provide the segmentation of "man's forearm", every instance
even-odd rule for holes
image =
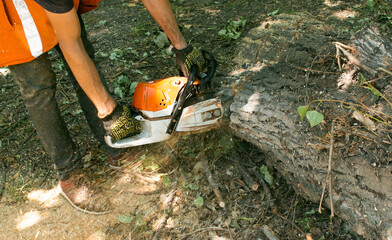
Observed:
[[[59,44],[61,49],[67,62],[80,86],[96,107],[100,116],[104,116],[111,112],[115,108],[115,103],[113,99],[109,94],[102,83],[100,77],[96,68],[94,64],[84,49],[81,39],[79,39],[77,46],[66,46]]]
[[[89,57],[84,48],[80,35],[80,24],[75,9],[74,9],[69,12],[62,14],[47,12],[48,17],[59,41],[59,45],[67,62],[80,86],[93,103],[97,109],[99,116],[105,116],[113,110],[116,104],[114,100],[106,90],[100,79],[99,75],[92,60]]]
[[[170,40],[173,46],[177,49],[184,49],[187,45],[185,40],[178,27],[178,25],[168,0],[142,0],[143,3],[152,16],[161,27],[166,34]]]

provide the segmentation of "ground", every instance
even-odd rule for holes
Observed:
[[[299,197],[277,172],[267,166],[264,154],[250,144],[230,135],[224,125],[210,132],[179,138],[163,143],[128,149],[123,156],[125,166],[119,172],[108,168],[104,151],[93,138],[78,104],[62,62],[54,51],[50,53],[54,70],[58,77],[58,101],[71,134],[84,156],[86,170],[91,176],[112,198],[115,209],[107,215],[89,215],[76,211],[58,195],[56,174],[37,137],[11,75],[3,68],[1,73],[0,118],[2,169],[0,190],[2,194],[0,211],[2,228],[0,234],[5,239],[263,239],[277,237],[284,239],[360,239],[345,222],[337,217],[330,219],[328,210],[318,213],[318,204],[309,202]],[[239,41],[247,32],[266,18],[282,13],[290,14],[301,13],[336,22],[336,28],[341,32],[353,33],[375,17],[370,9],[372,1],[321,1],[315,0],[299,1],[213,0],[191,1],[178,0],[171,3],[185,37],[194,45],[212,51],[219,64],[217,79],[222,79],[230,71]],[[98,9],[84,15],[87,31],[96,50],[95,61],[110,84],[110,89],[121,103],[130,104],[134,83],[176,75],[178,71],[173,56],[166,50],[168,45],[160,36],[160,29],[139,1],[126,1],[104,0]],[[251,176],[259,176],[255,190],[249,187],[244,176],[238,169],[239,163]],[[222,198],[217,197],[217,188]]]

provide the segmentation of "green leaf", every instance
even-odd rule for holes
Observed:
[[[243,29],[246,24],[247,20],[245,19],[241,19],[236,21],[232,20],[228,20],[228,25],[225,26],[224,29],[220,30],[218,33],[219,36],[229,39],[231,39],[235,40],[239,38]]]
[[[110,58],[111,60],[115,60],[124,55],[124,53],[121,49],[117,48],[114,48],[110,53],[109,59]]]
[[[323,121],[324,117],[322,114],[316,111],[308,111],[306,114],[306,116],[308,120],[310,123],[311,127],[313,127],[319,124]]]
[[[224,29],[223,29],[219,31],[218,34],[220,36],[225,36],[227,31]]]
[[[186,184],[184,187],[187,189],[196,191],[197,190],[200,188],[196,185],[194,184],[189,183],[191,184]]]
[[[119,214],[118,221],[121,223],[132,223],[133,219],[133,217],[131,216],[129,216],[122,214],[120,216]]]
[[[108,53],[102,52],[98,52],[98,54],[102,57],[107,57],[110,55]]]
[[[361,80],[361,84],[365,82],[366,82],[366,81],[365,77],[361,74],[360,73]]]
[[[146,222],[145,222],[142,214],[137,214],[136,217],[135,222],[135,226],[138,227],[142,227],[144,226]]]
[[[160,31],[157,36],[155,36],[153,40],[154,42],[158,47],[158,48],[162,48],[166,46],[165,45],[169,44],[169,41],[166,34],[165,33]]]
[[[274,184],[273,183],[273,178],[271,174],[269,172],[267,166],[264,165],[260,167],[260,171],[263,176],[264,176],[264,180],[270,185]]]
[[[373,10],[375,5],[374,1],[372,0],[367,0],[367,4],[369,8],[369,10]]]
[[[117,80],[119,82],[117,83],[122,83],[129,84],[130,82],[129,78],[127,76],[123,75],[122,75],[120,76],[119,76]]]
[[[239,219],[242,220],[249,222],[252,222],[256,220],[256,218],[241,217],[240,217]]]
[[[114,93],[120,97],[121,98],[123,98],[123,92],[121,88],[120,87],[116,87],[114,90]]]
[[[279,7],[278,9],[274,11],[267,14],[269,16],[273,16],[277,15],[281,13],[281,9]]]
[[[371,92],[372,90],[372,92],[375,96],[380,97],[381,95],[379,91],[369,84],[368,87],[365,88],[369,89]]]
[[[130,88],[130,94],[132,95],[135,91],[136,88],[138,84],[138,82],[132,82]]]
[[[307,113],[309,109],[309,105],[307,106],[299,106],[297,110],[297,111],[300,116],[302,122],[304,118],[305,118],[306,114]]]
[[[167,176],[163,176],[162,179],[163,179],[162,182],[165,186],[170,186],[172,183],[171,179]]]
[[[152,171],[157,171],[155,170],[159,169],[159,165],[155,164],[157,163],[152,163],[151,165],[146,167],[146,169],[150,169]]]
[[[198,196],[193,202],[193,205],[197,207],[202,207],[204,204],[204,199],[202,197]]]
[[[313,208],[312,210],[305,212],[305,215],[312,215],[316,214],[316,212]]]

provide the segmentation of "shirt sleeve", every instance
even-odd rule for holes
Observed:
[[[74,6],[74,1],[72,0],[33,0],[36,2],[46,10],[53,13],[65,13],[70,11]]]

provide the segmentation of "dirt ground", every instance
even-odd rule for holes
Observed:
[[[308,202],[298,196],[279,174],[269,167],[263,153],[248,143],[230,135],[224,125],[220,128],[207,133],[177,138],[167,142],[129,149],[123,154],[125,165],[122,170],[116,171],[109,169],[104,151],[93,138],[81,111],[62,63],[55,52],[50,52],[53,68],[58,78],[58,102],[73,138],[84,157],[86,171],[111,196],[114,209],[107,215],[89,215],[76,211],[59,196],[57,189],[57,179],[51,160],[47,157],[31,124],[18,90],[6,68],[1,69],[0,121],[2,166],[0,175],[2,196],[0,204],[1,225],[0,236],[4,239],[278,239],[363,239],[350,230],[349,225],[337,217],[330,219],[328,210],[318,213],[318,204]],[[126,1],[104,0],[98,10],[85,14],[84,18],[89,36],[96,50],[95,61],[110,84],[110,88],[120,103],[129,104],[133,85],[141,81],[159,79],[178,74],[173,56],[166,50],[169,45],[159,38],[160,29],[139,1]],[[190,1],[176,0],[171,3],[185,37],[196,46],[212,51],[219,62],[217,77],[221,80],[230,70],[238,43],[244,33],[266,19],[281,12],[292,14],[300,12],[337,22],[336,28],[343,29],[349,33],[358,30],[364,23],[358,20],[342,21],[363,11],[362,2],[355,1],[315,0],[298,1],[212,0]],[[241,34],[237,40],[218,33],[235,20],[245,24],[235,29]],[[238,169],[239,164],[258,180],[255,189],[251,189]],[[216,193],[217,188],[220,192],[221,200]]]

